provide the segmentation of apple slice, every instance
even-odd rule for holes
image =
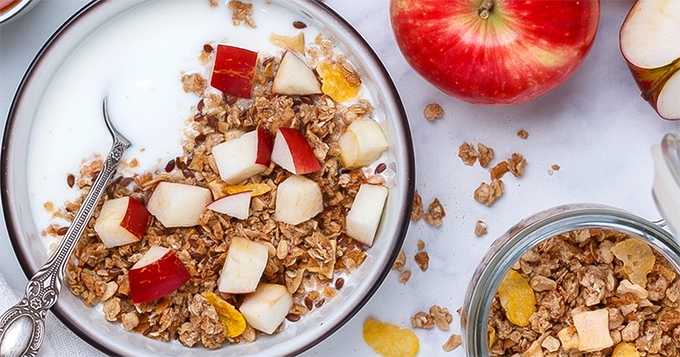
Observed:
[[[212,153],[218,168],[219,173],[222,180],[229,185],[238,183],[266,170],[270,166],[273,143],[271,134],[267,131],[260,129],[248,132],[237,138],[229,140],[213,147]]]
[[[301,175],[313,172],[319,170],[321,167],[309,143],[302,132],[293,128],[282,128],[278,129],[275,139],[271,155],[271,160],[290,172],[297,175]]]
[[[281,182],[277,188],[274,219],[288,224],[295,225],[308,220],[323,211],[323,197],[320,186],[314,181],[303,176],[294,175]]]
[[[250,202],[253,191],[245,191],[233,194],[222,197],[208,204],[207,208],[213,211],[221,213],[239,219],[243,220],[247,218],[249,214]]]
[[[680,69],[680,49],[674,44],[680,41],[680,2],[676,1],[636,1],[623,23],[620,32],[620,49],[636,82],[642,93],[642,98],[650,104],[662,118],[670,120],[680,119],[680,77],[678,73]]]
[[[245,318],[249,325],[258,330],[271,335],[283,321],[293,304],[293,300],[291,295],[285,286],[277,284],[261,283],[258,286],[256,291],[245,298],[239,309]]]
[[[136,242],[142,239],[147,227],[149,213],[145,207],[140,202],[129,196],[105,201],[97,218],[95,224],[94,229],[106,247],[110,248]]]
[[[192,277],[182,262],[173,251],[165,247],[153,246],[148,250],[132,268],[128,272],[130,295],[133,303],[141,303],[146,302],[160,298],[173,292],[178,289]]]
[[[261,243],[254,242],[246,238],[240,237],[232,237],[223,268],[218,281],[219,292],[237,294],[254,292],[257,287],[268,260],[268,247]]]
[[[355,169],[369,164],[376,160],[388,147],[388,143],[382,128],[376,121],[365,118],[353,121],[348,127],[345,133],[342,134],[338,141],[340,152],[340,159],[344,167],[348,169]]]
[[[258,53],[253,51],[229,45],[219,44],[216,50],[216,55],[210,83],[212,87],[217,89],[228,95],[244,98],[251,98],[255,69],[257,62]]]
[[[304,95],[321,94],[321,84],[314,73],[312,69],[308,67],[304,61],[291,51],[286,51],[283,55],[272,84],[272,92],[279,94],[290,95]]]
[[[197,225],[200,216],[212,199],[212,195],[210,190],[202,187],[185,184],[167,182],[163,181],[158,184],[151,195],[146,206],[147,210],[153,215],[166,227],[189,227]]]
[[[359,189],[356,195],[351,208],[346,217],[346,234],[350,237],[368,246],[372,246],[373,241],[380,221],[385,203],[388,193],[388,188],[382,185],[362,184]]]

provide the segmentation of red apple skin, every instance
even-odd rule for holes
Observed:
[[[680,70],[680,62],[676,61],[666,66],[648,69],[638,67],[627,61],[626,61],[630,71],[641,92],[641,97],[651,105],[654,110],[658,113],[657,102],[662,89],[668,80]],[[677,120],[677,118],[661,118],[668,120]]]
[[[503,105],[521,103],[537,97],[557,87],[573,74],[580,65],[592,46],[598,27],[600,11],[600,0],[544,0],[530,1],[508,0],[493,0],[488,19],[482,19],[480,7],[481,0],[391,0],[390,15],[397,44],[410,65],[429,82],[447,94],[474,104],[494,104]]]
[[[149,215],[148,211],[144,205],[132,197],[128,197],[129,199],[126,212],[120,224],[123,227],[139,239],[141,240],[146,231]]]
[[[255,163],[265,166],[269,166],[271,162],[271,155],[273,148],[273,137],[271,133],[265,130],[261,129],[257,129],[257,152],[256,159]]]
[[[166,254],[156,261],[138,269],[133,269],[128,272],[129,285],[130,289],[130,296],[133,303],[141,303],[151,301],[160,298],[173,292],[178,289],[192,277],[182,262],[171,249]]]
[[[211,86],[221,91],[226,94],[244,98],[251,98],[255,66],[257,62],[258,53],[253,51],[233,46],[220,44],[217,47],[213,71],[210,82]]]
[[[284,138],[291,152],[294,165],[296,169],[296,174],[302,175],[319,170],[321,167],[309,143],[302,132],[294,128],[287,128],[283,127],[278,129],[278,130],[282,132]]]

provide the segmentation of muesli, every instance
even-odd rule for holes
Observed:
[[[101,306],[106,320],[121,323],[123,329],[164,341],[179,340],[183,345],[217,348],[227,343],[254,342],[260,333],[275,333],[332,299],[357,267],[366,259],[373,236],[350,225],[354,200],[380,198],[384,201],[387,191],[380,155],[387,148],[386,139],[376,144],[368,156],[346,141],[345,134],[357,135],[376,127],[370,100],[361,96],[362,79],[346,57],[329,40],[319,35],[301,48],[287,45],[299,43],[299,38],[272,34],[271,41],[282,48],[280,52],[268,54],[210,41],[197,45],[202,51],[198,60],[206,66],[206,73],[184,73],[178,83],[190,95],[197,95],[195,111],[189,121],[182,155],[168,161],[160,171],[114,177],[69,262],[65,278],[71,291],[90,307]],[[226,143],[242,142],[257,135],[257,159],[247,167],[258,166],[256,172],[228,179],[216,148]],[[80,172],[65,177],[65,184],[81,191],[82,197],[61,207],[50,207],[55,216],[71,220],[102,166],[102,158],[94,158],[84,163]],[[103,237],[125,225],[105,225],[103,221],[129,218],[125,212],[112,219],[110,212],[142,211],[145,207],[150,213],[141,234],[129,243]],[[236,249],[249,258],[265,256],[254,288],[244,287],[250,283],[223,277],[239,269]],[[280,294],[282,303],[273,308],[275,317],[249,319],[245,306],[259,294]],[[172,265],[179,288],[169,292],[156,293],[142,270],[161,265],[157,274],[163,275],[165,267]],[[286,181],[294,193],[309,187],[319,195],[321,206],[301,208],[309,202],[289,204],[282,197]],[[249,71],[252,75],[248,89],[214,89],[231,82],[218,78],[235,69],[237,77]],[[228,68],[221,72],[220,50],[240,60],[254,59],[252,68]],[[163,202],[183,196],[192,202],[206,198],[207,207],[186,204],[199,212],[192,223],[192,208]],[[316,90],[290,82],[290,78],[299,78],[305,67],[320,87]],[[246,25],[255,25],[247,14],[247,2],[230,2],[229,6]],[[294,141],[308,144],[307,164],[299,164]],[[260,148],[270,139],[271,162],[260,161]],[[64,235],[65,227],[52,224],[44,233],[55,236]],[[244,211],[236,199],[244,194],[250,199]],[[300,20],[289,25],[299,30],[307,26]],[[284,204],[296,209],[280,211]],[[353,124],[362,128],[352,133]],[[135,159],[125,164],[136,166]],[[128,233],[136,233],[128,226]]]

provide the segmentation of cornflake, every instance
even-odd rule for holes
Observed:
[[[419,341],[417,335],[412,331],[390,323],[384,323],[374,318],[370,318],[364,322],[363,331],[363,336],[368,345],[372,347],[376,352],[385,357],[413,357],[417,355],[419,348]]]

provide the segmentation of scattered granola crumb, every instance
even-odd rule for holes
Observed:
[[[433,120],[442,118],[444,113],[443,109],[439,104],[435,103],[431,103],[426,106],[424,110],[424,115],[426,119],[431,121]]]
[[[425,242],[421,240],[418,240],[417,245],[417,249],[420,251],[424,249],[425,247]]]
[[[448,331],[449,325],[452,321],[452,316],[449,312],[448,308],[444,307],[443,308],[437,305],[433,305],[429,311],[430,315],[433,317],[435,324],[440,330],[444,331]]]
[[[557,164],[553,164],[552,166],[551,164],[551,169],[555,171],[559,171],[561,167]]]
[[[442,348],[445,352],[449,352],[454,350],[459,347],[462,343],[462,339],[460,335],[454,333],[454,334],[450,335],[450,336],[446,342],[442,347]]]
[[[428,269],[429,265],[429,256],[427,252],[425,251],[421,251],[415,254],[414,259],[416,263],[417,263],[420,269],[424,272]]]
[[[428,224],[435,226],[441,226],[443,222],[442,218],[447,215],[440,201],[436,197],[433,202],[428,206],[428,212],[424,214],[424,218]]]
[[[231,0],[228,4],[229,9],[232,10],[232,22],[234,26],[240,26],[243,22],[246,27],[255,28],[257,27],[252,17],[252,3],[248,3],[236,0]]]
[[[398,278],[399,283],[405,284],[410,279],[411,275],[412,274],[410,270],[405,270],[400,274],[399,279]]]
[[[516,177],[521,177],[524,171],[524,169],[527,163],[525,158],[521,154],[517,153],[513,153],[511,157],[507,160],[508,166],[509,171]]]
[[[402,249],[398,254],[396,259],[392,266],[392,270],[397,270],[395,271],[401,272],[403,269],[406,263],[406,256]]]
[[[410,318],[412,326],[416,328],[431,329],[435,326],[435,322],[432,316],[424,312],[420,311]]]
[[[475,234],[476,236],[480,236],[486,234],[487,232],[487,224],[481,220],[477,220],[475,227]]]
[[[481,166],[485,168],[489,165],[494,156],[494,152],[493,149],[481,143],[478,143],[478,147],[477,147],[479,154],[478,159]]]
[[[421,219],[424,215],[423,205],[421,196],[420,196],[418,191],[417,188],[414,192],[414,197],[412,210],[411,215],[411,221],[416,222]]]
[[[491,184],[489,184],[482,182],[478,188],[474,192],[474,199],[479,202],[485,204],[486,206],[490,206],[503,194],[504,188],[503,180],[497,179],[496,180],[492,180]]]
[[[217,0],[209,0],[210,7],[218,7],[219,4]]]
[[[492,168],[490,170],[490,176],[491,180],[498,179],[500,179],[505,173],[509,172],[508,164],[507,161],[501,161]]]
[[[522,129],[517,132],[517,136],[522,139],[527,139],[529,135],[529,134],[526,130]]]
[[[459,147],[459,151],[458,155],[461,159],[466,165],[472,166],[477,159],[478,153],[471,144],[465,142]]]

